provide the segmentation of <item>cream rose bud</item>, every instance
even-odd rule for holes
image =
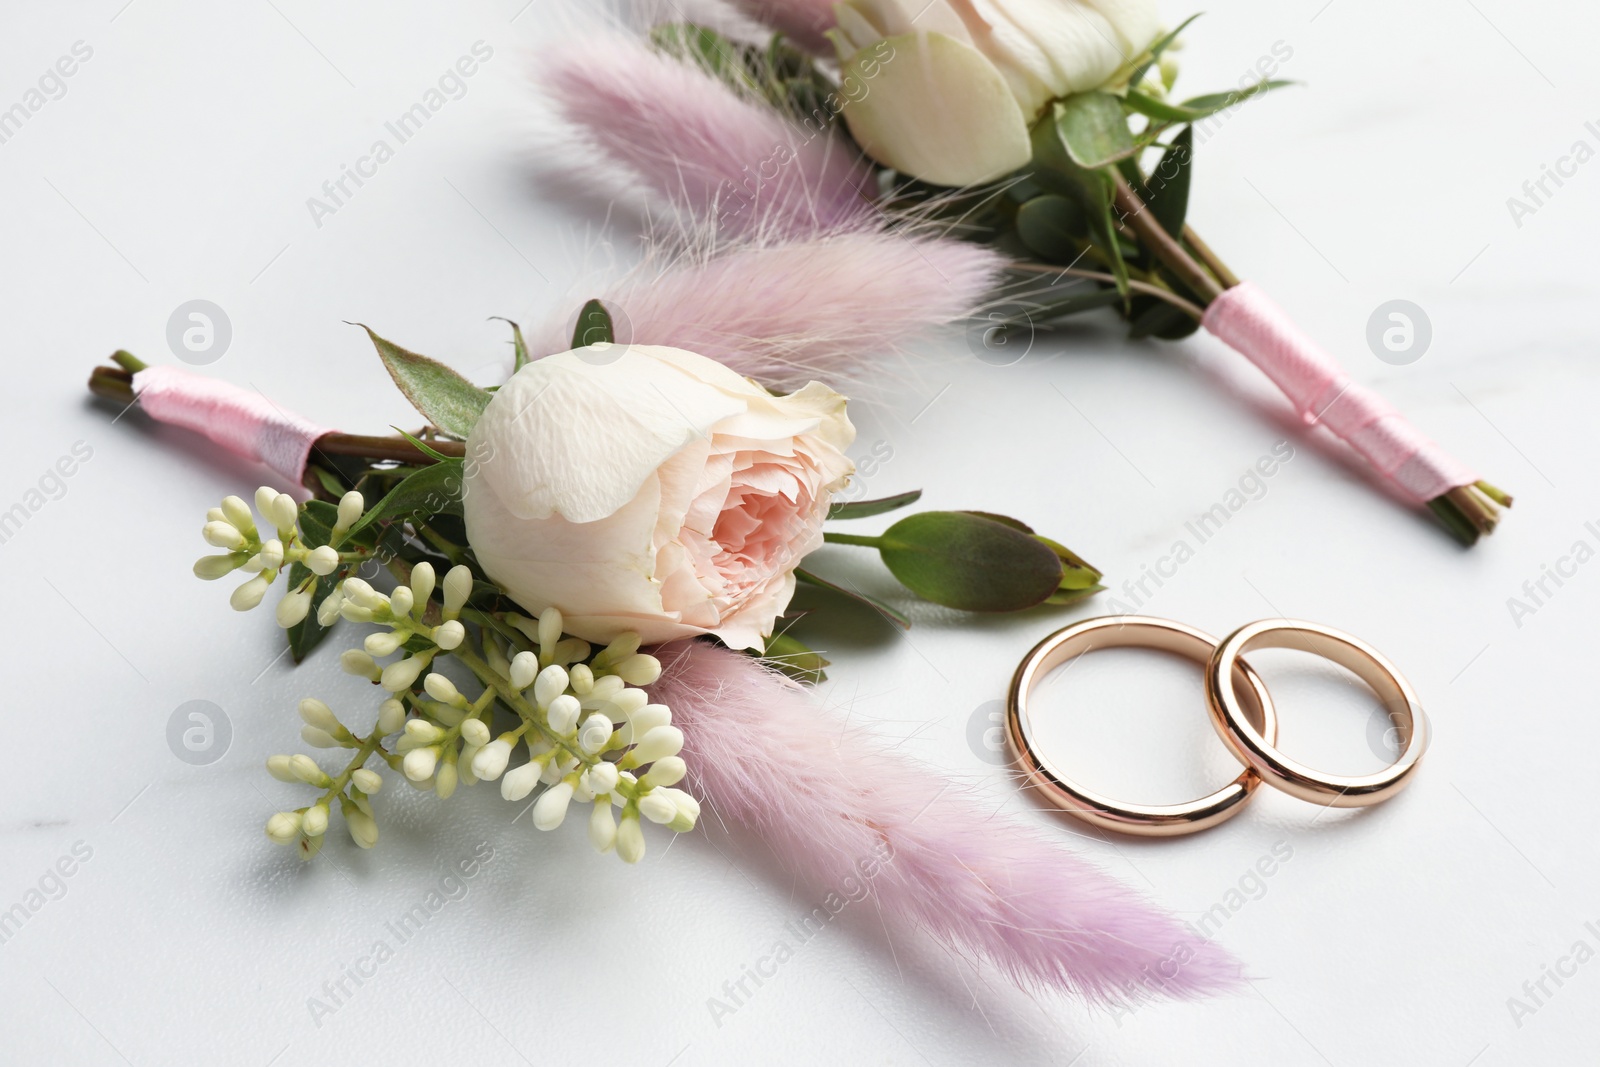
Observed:
[[[497,391],[469,436],[463,494],[468,539],[484,570],[529,612],[559,608],[566,632],[600,645],[630,630],[649,644],[709,632],[736,649],[760,648],[795,590],[794,568],[819,544],[832,493],[844,485],[854,468],[844,454],[856,432],[845,414],[845,398],[815,381],[788,396],[776,396],[709,358],[674,348],[644,345],[596,346],[548,356],[525,366]]]
[[[964,186],[995,180],[1027,164],[1031,158],[1029,128],[1052,99],[1103,87],[1130,57],[1140,54],[1155,38],[1161,28],[1153,0],[844,0],[834,6],[838,27],[829,33],[839,54],[846,122],[865,152],[880,162],[914,178],[941,185]]]

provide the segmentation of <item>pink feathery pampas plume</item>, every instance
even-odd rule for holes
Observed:
[[[913,336],[967,317],[982,304],[1002,273],[1005,259],[990,249],[949,238],[865,228],[779,244],[750,244],[683,252],[662,266],[649,263],[602,292],[583,295],[600,297],[615,317],[617,342],[668,345],[702,353],[768,385],[793,385],[809,376],[838,380],[868,360],[898,348]],[[552,352],[568,348],[577,310],[576,303],[551,320],[537,338],[537,351]]]
[[[873,210],[858,191],[870,172],[856,152],[831,132],[831,114],[802,121],[781,114],[763,102],[743,98],[722,81],[697,66],[619,34],[603,34],[590,39],[565,40],[540,57],[535,79],[560,116],[602,159],[631,169],[661,196],[700,219],[714,219],[722,234],[762,233],[770,237],[805,235],[859,222]]]
[[[754,18],[784,33],[802,47],[814,52],[827,52],[829,47],[824,34],[836,24],[832,0],[733,0],[734,5]]]
[[[1190,997],[1228,990],[1242,982],[1240,967],[1229,954],[1085,861],[976,804],[951,782],[858,736],[845,738],[796,685],[744,655],[704,642],[681,642],[655,650],[666,668],[651,697],[668,705],[685,736],[684,754],[698,779],[690,783],[717,819],[738,824],[764,839],[792,873],[823,893],[867,881],[883,912],[926,929],[951,949],[985,958],[1022,987],[1064,990],[1105,1005],[1161,996]]]

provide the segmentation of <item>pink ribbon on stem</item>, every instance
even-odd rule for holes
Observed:
[[[1248,280],[1223,291],[1206,309],[1202,324],[1211,333],[1250,360],[1279,387],[1308,426],[1322,425],[1338,435],[1412,499],[1425,503],[1458,486],[1472,485],[1479,477],[1422,434],[1381,396],[1353,380],[1327,353],[1293,323],[1285,311]]]
[[[141,406],[154,420],[196,431],[234,455],[263,464],[292,481],[296,488],[301,484],[309,454],[317,439],[330,431],[276,405],[264,395],[172,365],[143,368],[133,376],[133,389]]]

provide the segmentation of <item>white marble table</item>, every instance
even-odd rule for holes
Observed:
[[[1018,655],[1072,612],[998,620],[967,630],[925,612],[908,640],[867,626],[828,649],[836,664],[821,699],[1082,850],[1185,918],[1223,910],[1218,936],[1250,964],[1251,991],[1230,999],[1108,1016],[1053,997],[1032,998],[859,907],[812,940],[733,1015],[716,1019],[707,1004],[813,903],[758,855],[697,833],[631,871],[572,833],[536,834],[490,791],[465,792],[444,806],[402,788],[385,797],[385,840],[368,854],[339,835],[310,867],[267,842],[261,821],[294,794],[260,770],[265,755],[294,745],[298,696],[359,697],[327,653],[292,671],[268,615],[235,616],[222,590],[188,577],[203,509],[262,475],[84,398],[87,371],[118,346],[166,360],[168,315],[197,297],[225,309],[233,340],[211,371],[352,430],[414,422],[349,319],[490,381],[507,353],[497,314],[533,320],[603,263],[596,209],[541,198],[529,175],[524,53],[555,28],[548,0],[340,4],[98,0],[74,5],[8,4],[0,37],[0,110],[20,101],[63,56],[72,70],[0,141],[0,299],[7,452],[0,507],[27,510],[0,546],[6,611],[8,768],[0,830],[0,1060],[22,1064],[283,1064],[385,1061],[724,1063],[1574,1063],[1592,1060],[1600,976],[1600,871],[1590,814],[1600,740],[1593,677],[1600,564],[1561,565],[1577,543],[1600,548],[1594,302],[1600,163],[1566,164],[1564,184],[1516,219],[1506,202],[1582,142],[1600,148],[1594,10],[1575,3],[1232,0],[1192,28],[1183,82],[1197,91],[1232,83],[1280,42],[1299,89],[1239,111],[1201,147],[1193,216],[1203,234],[1433,435],[1519,496],[1503,531],[1470,553],[1375,491],[1333,452],[1295,437],[1296,456],[1142,607],[1219,632],[1266,614],[1304,616],[1358,632],[1396,659],[1423,694],[1437,739],[1414,789],[1383,809],[1322,817],[1291,799],[1266,795],[1242,818],[1191,841],[1111,844],[1011,793],[978,737]],[[1024,514],[1122,580],[1136,577],[1288,432],[1260,378],[1212,341],[1126,346],[1105,322],[1039,343],[1013,367],[984,365],[955,337],[929,346],[904,392],[861,412],[861,449],[889,449],[872,489],[926,488],[926,503]],[[1102,787],[1175,800],[1225,771],[1188,670],[1105,653],[1053,694],[1048,736]],[[1350,771],[1374,766],[1382,721],[1369,699],[1306,662],[1264,657],[1293,753]],[[479,40],[490,50],[464,88],[330,212],[306,206]],[[1403,367],[1379,361],[1364,340],[1369,314],[1392,298],[1414,301],[1432,321],[1431,348]],[[173,755],[167,724],[191,700],[219,708],[230,733],[219,759],[197,766]],[[1558,564],[1570,573],[1519,620],[1509,602]],[[438,889],[442,903],[402,939],[389,924]],[[888,580],[841,548],[828,561],[884,588]]]

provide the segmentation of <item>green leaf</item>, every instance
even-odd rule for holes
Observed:
[[[1200,324],[1194,318],[1165,300],[1151,297],[1136,297],[1131,308],[1129,338],[1134,339],[1153,337],[1165,340],[1176,340],[1195,334]]]
[[[1057,102],[1050,113],[1036,123],[1032,135],[1034,153],[1032,178],[1052,191],[1073,198],[1084,210],[1095,246],[1102,252],[1110,270],[1117,281],[1117,289],[1125,298],[1128,292],[1128,270],[1112,217],[1113,179],[1107,171],[1080,166],[1068,151],[1061,132],[1062,103]]]
[[[596,344],[614,342],[614,328],[612,318],[602,302],[597,299],[591,299],[584,305],[579,314],[575,328],[572,343],[574,349]]]
[[[968,512],[926,512],[900,520],[876,539],[882,560],[896,578],[923,599],[956,609],[980,612],[1018,611],[1043,603],[1058,591],[1064,570],[1056,552],[1029,533],[996,518]]]
[[[1074,162],[1083,168],[1096,169],[1135,155],[1140,149],[1129,129],[1127,116],[1118,97],[1106,92],[1095,91],[1071,95],[1057,103],[1055,113],[1055,122],[1067,152]]]
[[[834,503],[827,518],[835,520],[845,520],[871,517],[889,512],[911,505],[920,499],[923,492],[919,489],[889,497],[862,501]]]
[[[1067,264],[1078,260],[1083,244],[1090,236],[1089,219],[1077,199],[1054,193],[1032,197],[1017,210],[1014,225],[1018,237],[1031,252],[1048,262]]]
[[[1112,288],[1097,289],[1086,282],[1081,282],[1081,287],[1069,295],[1052,300],[1041,301],[1037,306],[1024,305],[1029,321],[1038,324],[1044,324],[1086,311],[1123,304],[1124,296]]]
[[[1036,534],[1036,538],[1054,551],[1063,564],[1063,576],[1060,584],[1063,591],[1079,590],[1094,587],[1098,588],[1097,584],[1103,576],[1102,572],[1061,544],[1049,538]]]
[[[514,355],[513,375],[530,362],[529,352],[522,332],[518,323],[512,320],[498,316],[492,316],[491,319],[507,323],[513,331]]]
[[[390,426],[394,430],[420,452],[436,462],[447,462],[460,458],[447,455],[435,449],[425,441],[396,426]]]
[[[1142,199],[1168,234],[1180,239],[1185,222],[1188,203],[1193,149],[1193,127],[1187,125],[1174,139],[1145,182]]]
[[[858,590],[845,587],[825,579],[805,569],[796,569],[795,575],[798,580],[810,585],[826,589],[870,607],[896,626],[903,630],[909,630],[912,626],[910,619],[897,609],[890,605]]]
[[[460,459],[451,459],[420,468],[406,477],[353,525],[346,537],[351,537],[378,522],[420,521],[436,514],[461,514],[463,463]]]
[[[317,619],[317,607],[332,590],[337,574],[318,578],[301,563],[296,562],[289,568],[286,591],[297,588],[308,579],[315,578],[311,610],[303,620],[286,631],[286,637],[293,661],[298,664],[324,639],[331,628],[322,626]],[[299,524],[303,543],[310,548],[316,548],[329,543],[333,526],[337,519],[337,506],[322,500],[309,500],[300,509]]]
[[[1184,121],[1190,121],[1217,113],[1253,97],[1277,89],[1297,84],[1294,80],[1264,80],[1243,89],[1223,93],[1207,94],[1187,100],[1178,105],[1188,116]]]
[[[491,394],[475,385],[444,364],[401,348],[386,340],[364,325],[358,324],[368,333],[387,369],[401,391],[419,412],[441,431],[465,439],[491,398]]]
[[[767,639],[765,651],[757,658],[795,680],[808,683],[818,683],[826,679],[824,668],[830,664],[829,660],[786,633],[779,633]]]

